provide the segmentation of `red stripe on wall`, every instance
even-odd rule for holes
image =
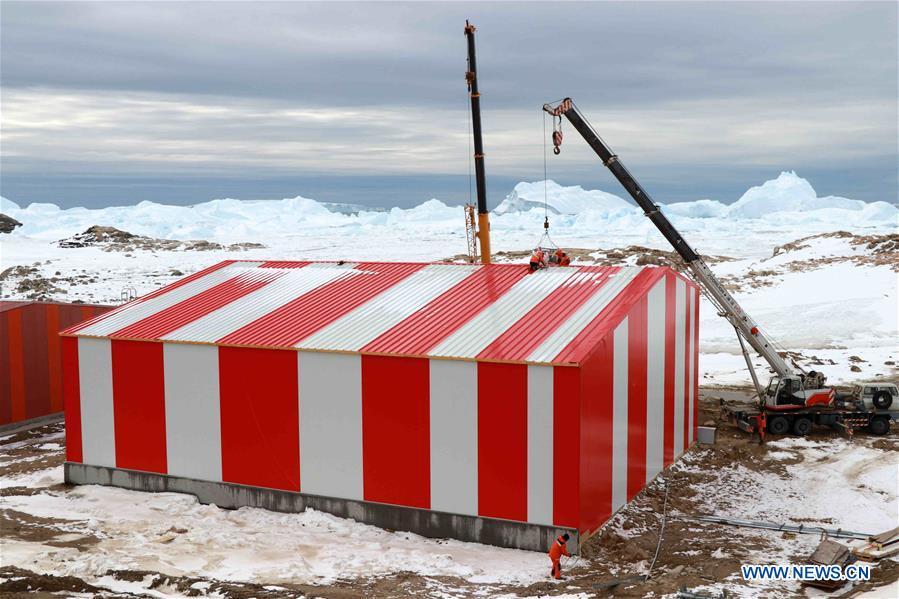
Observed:
[[[424,355],[487,307],[496,301],[516,283],[527,275],[529,269],[522,265],[484,265],[476,272],[438,297],[391,329],[385,332],[362,349],[365,353],[390,353],[412,355]]]
[[[684,336],[685,341],[684,348],[684,384],[683,391],[684,395],[683,416],[683,436],[684,450],[690,447],[690,422],[689,415],[692,408],[690,401],[690,372],[691,368],[690,359],[692,348],[693,339],[691,339],[689,334],[692,315],[690,312],[690,305],[689,300],[692,290],[689,285],[685,285],[684,291],[685,295],[684,303],[684,307],[686,314]]]
[[[593,531],[610,517],[612,512],[613,462],[613,415],[614,335],[610,334],[601,340],[589,358],[581,363],[582,391],[581,436],[581,465],[580,469],[581,487],[581,506],[580,531]]]
[[[59,305],[54,304],[47,304],[46,309],[47,358],[49,374],[49,408],[51,413],[63,411],[61,368],[61,356],[59,331],[61,330]]]
[[[676,302],[676,276],[671,272],[665,279],[665,353],[664,374],[665,378],[664,387],[664,467],[668,466],[674,461],[674,421],[675,403],[674,399],[675,367]]]
[[[80,403],[80,386],[78,348],[78,339],[74,337],[66,337],[61,339],[62,370],[62,389],[64,401],[66,445],[66,460],[72,462],[82,462],[82,437]]]
[[[337,280],[322,286],[298,298],[220,339],[218,343],[227,344],[277,346],[292,346],[351,311],[425,266],[421,264],[362,263],[353,269],[362,273]]]
[[[173,331],[267,285],[282,276],[284,272],[273,270],[269,273],[261,272],[267,276],[250,278],[243,276],[236,276],[198,294],[117,331],[110,336],[114,338],[135,338],[156,340]]]
[[[557,526],[578,528],[580,509],[580,467],[581,461],[579,449],[581,443],[580,434],[580,378],[580,369],[564,367],[554,367],[553,375],[553,523]]]
[[[428,509],[430,505],[430,460],[429,363],[427,359],[363,355],[362,360],[363,479],[365,500]]]
[[[699,327],[700,301],[701,297],[697,286],[691,284],[694,290],[695,299],[694,314],[694,343],[693,347],[694,367],[694,399],[693,410],[694,418],[693,435],[692,439],[696,439],[698,431],[698,425],[699,383],[698,372],[699,350]]]
[[[163,345],[159,343],[117,340],[111,340],[116,467],[120,468],[161,473],[166,473],[167,468],[164,382]]]
[[[479,362],[478,367],[478,512],[480,516],[527,521],[527,365]]]
[[[142,302],[177,288],[202,277],[210,273],[237,262],[233,260],[227,260],[207,268],[180,279],[170,284],[155,290],[131,302],[124,304],[113,310],[101,313],[97,317],[90,320],[86,320],[74,326],[63,331],[63,334],[72,334],[88,326],[100,321],[117,312],[138,302]],[[83,319],[89,319],[95,312],[91,306],[84,306],[82,309]]]
[[[631,499],[644,487],[646,478],[647,448],[647,393],[648,359],[648,302],[645,294],[635,304],[628,314],[628,430],[627,499]]]
[[[8,315],[12,308],[6,308],[0,312],[0,425],[11,422],[11,383],[9,353]]]
[[[19,421],[26,418],[25,384],[24,351],[22,339],[22,308],[7,311],[7,322],[9,371],[11,414],[11,421]]]
[[[299,427],[297,353],[293,351],[245,348],[219,347],[222,473],[225,482],[294,491],[300,490]]]
[[[476,358],[484,360],[499,360],[524,361],[548,337],[607,282],[607,278],[612,269],[608,267],[585,267],[579,269],[563,284],[555,289],[532,309],[486,347]]]

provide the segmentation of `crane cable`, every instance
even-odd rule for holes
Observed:
[[[547,249],[552,248],[558,249],[558,247],[549,236],[548,203],[548,186],[547,163],[547,147],[546,142],[547,138],[546,131],[546,113],[544,110],[543,115],[543,135],[542,139],[543,149],[543,161],[544,205],[544,223],[543,225],[544,231],[537,245],[537,249],[543,249],[544,245],[544,238],[547,242]]]
[[[542,138],[543,148],[543,171],[544,193],[544,212],[545,222],[548,222],[548,215],[547,204],[548,200],[547,181],[547,165],[546,142],[547,137],[546,134],[546,113],[544,110],[543,115],[543,134]]]

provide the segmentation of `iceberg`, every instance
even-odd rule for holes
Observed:
[[[266,240],[276,237],[306,236],[340,229],[350,234],[360,234],[376,226],[423,233],[462,235],[462,209],[432,198],[412,208],[369,209],[359,206],[351,210],[300,196],[275,200],[218,199],[189,206],[178,206],[146,201],[134,205],[91,209],[81,207],[62,209],[53,204],[33,203],[24,208],[9,199],[0,198],[0,211],[23,223],[10,234],[54,241],[79,233],[94,225],[110,226],[135,234],[164,239],[202,239],[221,242]],[[810,183],[791,171],[749,189],[732,205],[709,199],[660,205],[663,211],[685,232],[707,229],[740,231],[754,226],[751,221],[764,220],[765,229],[778,228],[827,231],[837,228],[896,227],[899,222],[899,208],[886,202],[867,202],[834,196],[819,197]],[[594,236],[626,233],[642,243],[657,237],[651,225],[634,204],[608,192],[561,185],[549,180],[518,183],[493,212],[492,225],[496,231],[541,230],[544,213],[544,188],[546,192],[546,211],[551,217],[553,234]]]
[[[546,201],[546,207],[549,214],[560,215],[574,215],[589,210],[613,211],[632,207],[630,203],[613,194],[598,190],[585,190],[580,186],[562,186],[551,180],[528,183],[524,182],[518,183],[513,190],[492,212],[498,215],[528,211],[534,209],[544,210],[544,197]]]

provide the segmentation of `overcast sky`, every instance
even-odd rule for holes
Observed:
[[[469,134],[463,27],[466,17],[476,24],[489,197],[495,206],[517,181],[543,179],[543,102],[570,95],[658,202],[712,198],[727,202],[784,170],[794,170],[811,181],[820,194],[897,202],[897,6],[896,2],[842,3],[419,3],[3,3],[0,9],[0,82],[2,86],[2,195],[22,205],[35,201],[94,206],[141,202],[193,203],[220,197],[251,199],[305,196],[322,200],[409,206],[435,196],[447,202],[466,201],[469,193]],[[547,159],[550,179],[624,194],[569,126],[561,156]]]

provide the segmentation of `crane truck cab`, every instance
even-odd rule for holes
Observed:
[[[771,378],[764,394],[764,401],[767,408],[778,410],[798,409],[816,406],[831,406],[835,398],[835,391],[831,388],[823,387],[824,379],[819,373],[812,372],[805,376],[791,374],[782,376],[776,375]]]

